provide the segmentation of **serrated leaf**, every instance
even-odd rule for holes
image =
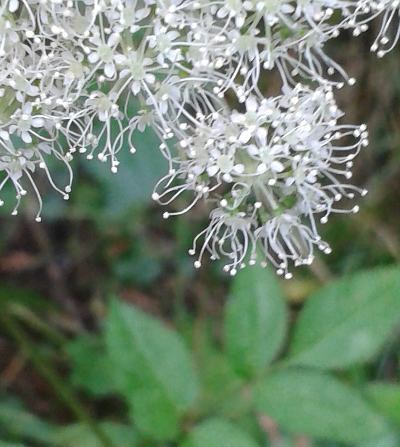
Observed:
[[[376,383],[370,384],[367,388],[367,395],[370,399],[381,412],[384,416],[391,420],[399,426],[400,426],[400,385],[396,384],[386,383],[380,382],[382,383]]]
[[[258,447],[257,443],[245,432],[226,420],[214,418],[206,421],[195,427],[191,432],[188,437],[181,445],[181,447]]]
[[[377,353],[384,342],[393,330],[394,326],[400,322],[400,270],[396,268],[381,268],[356,274],[327,285],[312,295],[306,303],[295,326],[293,339],[289,355],[289,362],[293,364],[323,368],[342,368],[368,360]]]
[[[54,437],[52,446],[63,447],[104,447],[104,445],[101,441],[86,424],[76,423],[58,429]],[[103,422],[98,425],[112,442],[115,446],[133,447],[136,445],[135,436],[131,427],[121,424],[109,422]]]
[[[71,371],[70,380],[73,385],[84,389],[95,396],[104,396],[115,391],[116,387],[113,381],[113,375],[112,366],[106,354],[104,346],[99,338],[84,335],[73,339],[66,347],[67,354],[71,364]]]
[[[140,388],[156,384],[165,391],[171,400],[177,407],[185,409],[191,406],[196,398],[198,391],[198,384],[196,375],[189,352],[178,333],[168,328],[162,323],[138,310],[134,307],[116,300],[112,300],[109,315],[107,319],[105,335],[109,354],[114,366],[120,367],[124,374],[130,375],[136,381],[135,385]]]
[[[263,371],[268,364],[275,357],[281,346],[285,336],[287,322],[285,302],[278,282],[275,275],[270,270],[255,266],[239,272],[232,283],[231,296],[226,308],[225,329],[226,351],[231,362],[237,371],[246,376],[251,376]]]
[[[369,406],[367,402],[363,400],[357,391],[326,374],[311,370],[295,370],[289,369],[275,372],[262,381],[255,391],[256,404],[259,410],[276,420],[283,428],[293,433],[299,433],[308,435],[312,437],[341,442],[356,443],[382,436],[387,432],[387,426],[382,417]]]
[[[160,405],[164,408],[174,408],[176,413],[181,413],[193,404],[198,394],[198,385],[197,378],[190,355],[179,334],[169,329],[160,322],[129,305],[113,300],[111,304],[105,332],[109,356],[115,372],[114,376],[121,391],[130,401],[135,403],[135,396],[141,396],[157,389],[157,397],[154,401],[154,412]],[[175,432],[175,419],[166,419],[165,423],[172,421],[169,432]],[[158,430],[154,427],[154,437],[160,438]],[[151,407],[147,407],[145,411],[150,412]]]

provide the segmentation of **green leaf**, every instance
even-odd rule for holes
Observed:
[[[383,415],[391,420],[399,426],[400,426],[400,385],[396,384],[391,384],[381,382],[383,383],[374,383],[369,385],[367,389],[367,394],[370,399],[381,412]]]
[[[257,447],[257,443],[245,432],[226,420],[214,418],[206,421],[195,427],[191,432],[188,437],[181,445],[181,447]]]
[[[201,378],[202,390],[200,402],[197,409],[205,413],[211,411],[215,411],[221,416],[230,418],[242,413],[242,410],[248,410],[250,398],[237,391],[243,389],[245,384],[244,380],[233,370],[232,366],[226,357],[217,345],[212,333],[213,328],[208,326],[204,321],[204,327],[196,337],[196,360]]]
[[[25,306],[32,310],[39,311],[42,315],[50,310],[54,307],[51,302],[40,294],[28,288],[13,286],[15,285],[0,284],[0,306],[8,306],[12,308],[13,305],[20,305]]]
[[[208,319],[197,323],[202,329],[196,333],[196,361],[201,379],[201,397],[199,405],[201,411],[206,413],[211,410],[218,408],[218,414],[226,416],[221,407],[227,405],[231,405],[228,402],[229,398],[236,397],[238,389],[245,385],[243,379],[233,370],[232,366],[215,341],[214,332],[215,328]]]
[[[111,300],[110,310],[106,325],[106,342],[109,354],[114,367],[120,367],[123,375],[128,375],[130,379],[135,379],[134,387],[151,389],[155,384],[165,391],[169,398],[178,408],[187,409],[192,405],[198,394],[198,382],[191,359],[190,354],[178,333],[169,329],[162,323],[138,310],[132,306],[117,300]]]
[[[133,404],[134,411],[139,409],[142,421],[144,412],[143,395],[150,396],[150,400],[145,409],[150,419],[152,411],[167,415],[165,423],[170,422],[170,428],[169,433],[175,433],[175,418],[168,415],[164,410],[169,408],[171,412],[181,413],[193,404],[198,394],[198,382],[190,356],[179,334],[169,329],[161,323],[131,306],[116,300],[112,300],[106,326],[106,341],[110,360],[115,371],[115,378],[121,391]],[[158,428],[154,426],[154,437],[160,439]],[[156,394],[149,393],[156,390]]]
[[[71,368],[70,380],[73,385],[84,389],[95,396],[104,396],[114,392],[116,387],[113,381],[113,373],[112,366],[106,355],[105,348],[102,344],[100,339],[87,335],[76,337],[66,346],[67,354],[70,360]]]
[[[357,447],[399,447],[400,443],[400,437],[398,433],[388,433],[388,434],[380,438],[371,440],[366,442],[364,442]]]
[[[161,259],[154,255],[146,244],[138,241],[130,250],[121,257],[118,257],[112,264],[113,271],[118,281],[143,286],[147,286],[153,283],[162,271]]]
[[[104,164],[94,160],[85,164],[86,169],[101,183],[105,202],[104,211],[110,219],[114,219],[122,217],[133,207],[149,202],[154,187],[156,183],[166,172],[168,168],[166,161],[163,157],[158,148],[160,143],[155,133],[151,129],[147,129],[142,133],[135,131],[133,140],[137,151],[134,155],[130,154],[128,148],[124,147],[118,155],[118,159],[120,162],[117,175],[110,172],[110,164],[106,163]]]
[[[26,446],[20,443],[13,443],[7,442],[0,440],[0,446],[3,447],[26,447]]]
[[[180,416],[176,407],[171,402],[162,390],[154,388],[155,389],[148,389],[136,390],[129,403],[132,410],[132,417],[135,424],[142,433],[154,439],[159,440],[173,439],[179,434],[179,422]]]
[[[275,276],[270,270],[255,266],[239,272],[233,282],[231,293],[232,297],[227,303],[225,325],[226,352],[232,364],[237,371],[246,376],[251,376],[263,371],[276,355],[284,340],[287,323],[285,302],[278,282]]]
[[[379,437],[386,433],[387,427],[382,417],[373,410],[360,396],[356,391],[331,376],[311,370],[293,370],[289,369],[275,372],[266,378],[255,390],[256,405],[261,411],[274,419],[285,429],[293,433],[299,433],[328,440],[355,443]]]
[[[54,437],[52,446],[63,447],[104,447],[104,445],[88,426],[86,424],[76,423],[58,429]],[[116,446],[130,447],[134,447],[136,444],[134,433],[130,427],[125,425],[109,422],[104,422],[99,424],[100,427],[104,432]]]
[[[35,441],[43,445],[51,445],[53,434],[53,427],[49,424],[36,416],[23,409],[19,405],[7,400],[6,400],[0,404],[0,428],[14,438],[21,439],[25,439]]]
[[[382,268],[356,274],[330,284],[316,292],[306,303],[295,326],[293,340],[289,355],[289,362],[293,364],[311,366],[321,368],[342,368],[368,360],[378,352],[384,342],[392,332],[394,327],[400,320],[400,300],[398,295],[400,288],[400,270],[396,268]]]

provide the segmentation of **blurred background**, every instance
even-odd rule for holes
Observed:
[[[162,210],[150,201],[153,185],[166,169],[165,163],[158,153],[157,141],[152,133],[138,134],[135,156],[123,152],[118,175],[114,175],[100,162],[75,162],[75,181],[70,201],[65,202],[49,189],[45,202],[42,224],[34,223],[29,203],[17,217],[10,216],[7,209],[2,209],[0,223],[0,311],[3,320],[0,329],[0,445],[87,447],[106,445],[77,425],[59,444],[49,440],[46,434],[50,427],[76,424],[82,409],[81,419],[90,418],[89,425],[105,420],[129,425],[129,409],[123,398],[109,393],[98,335],[101,331],[109,297],[114,296],[178,329],[195,345],[205,331],[211,333],[218,345],[221,336],[223,308],[229,293],[231,279],[223,273],[219,262],[207,263],[198,271],[194,270],[191,257],[186,253],[193,238],[204,225],[208,211],[202,204],[185,216],[167,220],[162,219]],[[398,264],[400,255],[400,60],[397,50],[380,61],[369,51],[372,33],[357,39],[345,35],[331,46],[330,54],[347,68],[350,75],[357,78],[357,85],[337,91],[337,99],[348,123],[368,123],[371,143],[356,160],[353,183],[370,191],[360,202],[360,214],[335,216],[321,229],[322,235],[332,246],[333,254],[318,258],[311,268],[298,267],[292,280],[280,282],[293,319],[309,295],[333,280],[372,267]],[[399,380],[400,341],[395,337],[374,361],[353,368],[345,374],[356,384],[382,379],[392,383]],[[267,418],[257,429],[265,432],[260,445],[312,446],[314,441],[301,434],[287,438],[274,421]],[[175,446],[174,442],[142,440],[132,445],[129,433],[125,439],[122,429],[115,446]],[[266,78],[263,82],[266,94],[277,89],[273,79]],[[220,373],[217,359],[210,366],[211,375]],[[337,446],[341,443],[321,443],[314,445]]]

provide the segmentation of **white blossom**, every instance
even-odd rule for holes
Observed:
[[[195,263],[198,268],[206,251],[215,259],[225,257],[229,260],[224,269],[233,274],[247,263],[268,262],[288,278],[290,266],[311,263],[316,248],[328,253],[331,248],[318,236],[318,222],[326,223],[331,213],[356,212],[359,206],[339,207],[338,202],[366,192],[347,183],[351,176],[352,160],[368,142],[367,127],[346,125],[334,100],[334,88],[355,84],[355,79],[325,53],[325,44],[348,28],[356,36],[368,30],[371,19],[380,20],[381,27],[371,49],[380,57],[393,49],[400,37],[399,0],[211,0],[4,0],[0,6],[0,173],[0,193],[9,181],[16,191],[15,215],[23,196],[32,189],[38,201],[37,221],[41,220],[42,198],[34,179],[40,174],[67,200],[71,189],[73,158],[82,154],[89,160],[96,158],[109,164],[112,172],[118,173],[118,153],[126,147],[135,152],[134,132],[152,128],[160,140],[158,148],[168,161],[168,171],[155,187],[153,199],[171,208],[163,213],[165,218],[185,212],[204,199],[211,207],[210,224],[196,239],[191,252],[200,247]],[[281,93],[264,99],[258,82],[263,73],[274,69],[281,79]],[[53,159],[65,165],[69,177],[65,185],[56,185],[48,167]],[[177,197],[188,199],[183,209],[173,208]]]

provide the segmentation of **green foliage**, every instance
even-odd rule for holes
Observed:
[[[354,443],[376,438],[384,434],[387,428],[381,416],[375,411],[350,387],[345,385],[335,378],[317,371],[284,369],[273,373],[263,380],[255,391],[257,407],[264,413],[275,419],[283,426],[294,433],[303,433],[318,438]]]
[[[88,427],[86,424],[77,423],[58,429],[53,437],[52,446],[57,447],[103,447],[103,445]],[[106,422],[100,424],[101,429],[104,431],[115,446],[134,447],[137,445],[135,436],[131,427],[116,423]]]
[[[390,433],[379,439],[374,439],[363,443],[360,447],[398,447],[400,444],[400,436],[396,433]]]
[[[147,437],[157,440],[167,440],[174,439],[178,436],[179,432],[180,413],[178,409],[170,399],[165,390],[155,384],[142,389],[135,389],[130,396],[125,395],[130,405],[132,416],[132,420],[140,431]]]
[[[2,440],[1,447],[26,447],[23,444],[19,443],[3,442]]]
[[[42,296],[28,288],[11,285],[0,284],[0,306],[15,306],[19,305],[27,307],[33,310],[37,310],[43,313],[49,311],[52,307],[51,303]]]
[[[341,368],[365,361],[369,359],[378,352],[383,343],[391,333],[394,327],[400,320],[400,300],[398,295],[400,288],[400,270],[396,268],[388,268],[368,271],[341,279],[322,288],[309,298],[295,327],[289,357],[292,364],[311,366],[321,368]]]
[[[200,345],[196,354],[196,358],[201,378],[202,388],[201,398],[199,404],[199,408],[203,409],[207,412],[209,408],[217,408],[219,413],[224,416],[235,414],[240,406],[242,406],[240,396],[236,391],[243,383],[242,379],[234,371],[226,356],[222,354],[220,350],[206,328],[201,335],[201,340],[197,341]],[[233,397],[236,402],[231,402]]]
[[[113,270],[118,280],[124,283],[132,283],[142,285],[147,285],[152,283],[160,273],[161,269],[161,265],[158,258],[150,253],[148,248],[138,244],[135,249],[131,249],[113,264]]]
[[[188,437],[181,445],[181,447],[219,447],[223,446],[236,447],[257,447],[256,442],[247,434],[228,421],[221,419],[210,419],[193,428],[193,429]]]
[[[181,409],[186,409],[196,400],[197,390],[197,378],[190,357],[189,353],[180,336],[160,322],[129,305],[116,300],[111,300],[109,314],[106,324],[105,334],[110,358],[115,367],[119,366],[128,383],[128,387],[138,388],[157,385],[166,392],[171,402]]]
[[[238,372],[246,376],[261,374],[277,353],[282,344],[285,335],[287,322],[286,311],[284,299],[275,275],[268,270],[255,265],[253,268],[239,272],[233,284],[231,292],[232,297],[228,302],[226,308],[225,329],[226,351],[232,364]]]
[[[66,351],[71,363],[71,367],[72,372],[70,376],[70,380],[73,385],[84,389],[95,396],[103,396],[111,393],[115,391],[115,386],[113,380],[113,371],[112,366],[105,354],[105,350],[102,341],[96,337],[84,335],[71,341],[66,347]]]
[[[189,353],[180,336],[161,323],[128,305],[112,300],[110,304],[110,312],[106,324],[106,330],[105,334],[110,360],[118,373],[114,376],[122,393],[127,396],[132,404],[134,418],[136,411],[139,417],[137,422],[145,433],[153,436],[158,439],[171,439],[177,434],[177,422],[179,414],[193,405],[198,393],[198,386],[196,374]]]
[[[382,382],[380,383],[377,382],[369,385],[367,389],[367,395],[375,404],[387,418],[395,423],[400,429],[400,386],[397,384],[391,384]]]
[[[127,211],[136,206],[146,203],[151,195],[156,181],[164,175],[168,168],[165,160],[158,149],[159,142],[157,137],[151,129],[148,129],[143,132],[135,131],[134,136],[135,146],[137,151],[134,155],[130,154],[128,150],[121,151],[118,156],[120,163],[118,171],[118,175],[111,173],[109,166],[96,162],[86,164],[85,166],[93,176],[102,186],[104,193],[104,212],[107,218],[112,219],[116,219],[126,215]]]
[[[71,386],[84,390],[92,399],[112,398],[123,404],[113,416],[119,423],[103,420],[94,429],[91,423],[79,422],[62,426],[46,423],[21,408],[7,403],[0,407],[0,435],[7,441],[31,441],[45,447],[292,447],[298,444],[296,436],[304,434],[314,447],[377,447],[397,447],[400,442],[400,389],[398,385],[378,382],[363,386],[367,371],[359,366],[377,355],[400,321],[400,273],[396,268],[377,269],[344,278],[321,288],[308,299],[295,320],[292,331],[288,329],[289,310],[280,281],[267,269],[256,267],[242,270],[233,281],[224,313],[223,331],[214,331],[221,323],[207,318],[185,318],[184,334],[131,305],[115,298],[110,300],[103,328],[98,335],[80,335],[64,345],[64,351],[69,361]],[[104,433],[111,444],[103,440]]]
[[[22,407],[18,402],[7,400],[2,401],[4,402],[0,402],[0,430],[11,439],[20,439],[33,440],[38,442],[42,445],[48,445],[51,443],[54,434],[52,426],[48,423],[33,415],[24,409]],[[0,446],[3,447],[1,442]]]

